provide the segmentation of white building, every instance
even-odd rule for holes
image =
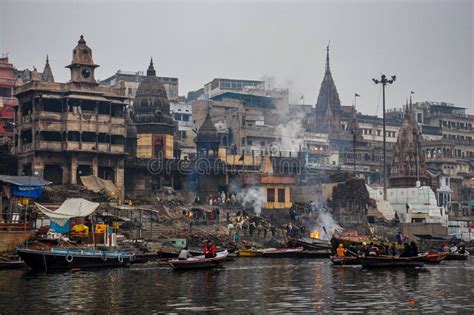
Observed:
[[[387,199],[391,204],[394,210],[396,211],[401,222],[410,223],[439,223],[446,226],[448,225],[448,217],[446,208],[438,206],[436,195],[429,186],[419,186],[421,187],[401,188],[391,188],[387,189]]]

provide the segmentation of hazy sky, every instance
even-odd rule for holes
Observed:
[[[362,96],[358,100],[358,109],[368,114],[381,113],[380,86],[375,86],[370,79],[383,73],[397,75],[398,79],[387,91],[387,108],[403,105],[411,90],[415,91],[414,100],[448,101],[465,107],[473,114],[473,72],[473,1],[450,0],[440,1],[289,1],[46,1],[18,1],[0,0],[0,52],[9,52],[10,60],[20,69],[35,66],[42,71],[47,53],[57,82],[69,80],[69,70],[64,68],[72,60],[72,51],[82,33],[92,50],[95,63],[100,64],[95,77],[103,80],[119,69],[133,71],[146,71],[150,56],[154,57],[157,75],[179,77],[181,95],[201,87],[213,78],[220,77],[246,79],[270,78],[275,87],[289,87],[291,92],[291,101],[296,102],[303,93],[306,103],[315,103],[324,72],[326,45],[331,40],[331,69],[343,104],[351,105],[355,91]]]

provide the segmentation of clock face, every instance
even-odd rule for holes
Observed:
[[[83,78],[87,78],[86,79],[90,77],[91,73],[92,72],[88,69],[87,68],[83,69],[81,73]]]

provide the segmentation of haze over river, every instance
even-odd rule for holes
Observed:
[[[421,269],[377,270],[366,270],[356,266],[332,266],[329,259],[262,259],[242,258],[227,263],[223,269],[180,272],[174,271],[166,266],[149,265],[135,266],[128,268],[46,274],[35,274],[22,270],[0,271],[0,313],[13,314],[17,313],[86,312],[102,313],[201,312],[215,313],[230,312],[235,313],[294,312],[339,313],[356,312],[365,313],[369,311],[376,313],[424,312],[431,313],[444,312],[474,314],[474,259],[465,262],[443,262],[439,265],[429,265]]]

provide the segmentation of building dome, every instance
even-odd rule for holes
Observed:
[[[210,116],[208,111],[206,118],[202,124],[197,134],[195,142],[198,143],[210,143],[219,142],[217,130],[215,126],[210,117]]]
[[[147,71],[147,75],[140,84],[137,89],[134,104],[134,109],[136,114],[134,118],[135,122],[161,122],[164,120],[171,120],[170,111],[170,106],[165,87],[159,80],[156,74],[153,64],[153,60],[151,60],[149,67]]]

